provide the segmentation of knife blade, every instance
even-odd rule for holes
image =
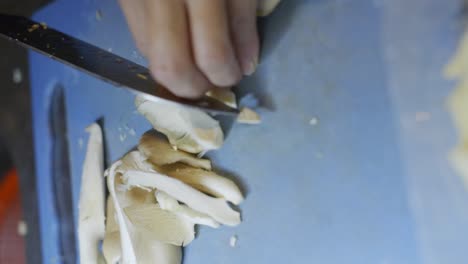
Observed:
[[[59,253],[60,257],[59,263],[76,263],[76,250],[75,223],[73,214],[72,187],[69,152],[68,137],[66,119],[65,94],[62,86],[56,86],[52,92],[49,111],[49,124],[50,134],[52,141],[51,173],[53,189],[53,205],[57,219]]]
[[[25,47],[30,48],[51,58],[78,69],[119,87],[125,87],[137,94],[144,95],[147,100],[156,101],[162,100],[169,101],[200,109],[215,114],[233,115],[238,113],[238,110],[230,107],[212,98],[205,96],[198,100],[188,100],[180,98],[174,95],[162,86],[157,84],[151,76],[148,69],[131,61],[49,27],[43,23],[38,23],[27,18],[18,16],[0,14],[0,35]]]

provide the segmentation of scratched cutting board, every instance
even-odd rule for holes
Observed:
[[[264,47],[260,66],[257,73],[240,84],[238,93],[254,92],[260,100],[263,123],[258,126],[233,125],[227,127],[227,138],[223,149],[209,154],[217,166],[241,182],[247,198],[241,206],[243,223],[236,228],[223,227],[217,230],[200,228],[197,239],[184,250],[184,263],[380,263],[468,263],[465,247],[468,242],[468,196],[447,162],[447,154],[456,142],[455,132],[445,106],[445,99],[454,85],[441,77],[440,72],[454,50],[461,33],[461,0],[392,0],[353,1],[349,0],[286,0],[273,15],[261,22]],[[50,136],[48,130],[47,110],[51,90],[58,84],[65,88],[67,97],[68,124],[73,183],[73,201],[78,204],[81,170],[87,138],[84,128],[99,118],[103,118],[109,164],[135,146],[140,135],[151,127],[144,119],[134,112],[133,97],[128,93],[36,54],[31,53],[31,70],[37,168],[44,263],[59,263],[56,213],[52,205],[52,191],[50,181]],[[59,0],[35,14],[35,18],[70,34],[140,63],[146,63],[137,52],[116,1],[106,0],[65,1]],[[232,235],[238,236],[238,244],[233,248],[228,244]],[[418,121],[418,112],[428,117]],[[311,126],[310,119],[318,120],[317,124]]]

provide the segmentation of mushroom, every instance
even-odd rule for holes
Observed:
[[[237,122],[239,123],[250,124],[257,124],[261,123],[261,119],[259,115],[254,111],[251,109],[247,107],[243,107],[237,118]]]
[[[243,196],[237,185],[232,181],[213,172],[191,167],[180,163],[162,167],[158,169],[159,172],[177,179],[197,189],[213,196],[223,198],[237,205],[243,201]]]
[[[159,205],[162,209],[167,210],[186,218],[186,219],[195,224],[199,224],[209,226],[213,228],[218,228],[220,224],[212,218],[206,214],[196,211],[185,205],[178,204],[178,201],[166,193],[162,191],[156,191],[155,196]]]
[[[231,226],[239,225],[240,221],[240,214],[229,207],[225,199],[221,198],[214,198],[202,193],[181,181],[157,172],[145,172],[134,170],[128,170],[123,174],[123,179],[128,188],[135,187],[146,187],[158,189],[167,193],[179,201],[184,203],[188,206],[195,210],[208,215],[220,223]]]
[[[146,100],[143,96],[137,96],[135,103],[138,111],[145,116],[155,129],[168,137],[170,143],[177,148],[190,153],[200,153],[220,148],[224,140],[224,136],[218,121],[214,119],[206,113],[200,110],[179,105],[172,102],[161,101],[155,102]]]
[[[181,252],[180,247],[167,244],[157,240],[154,236],[154,233],[148,231],[145,225],[141,225],[143,217],[137,214],[137,220],[134,219],[135,215],[132,215],[133,223],[124,211],[128,212],[134,210],[140,206],[153,205],[155,201],[154,194],[144,189],[134,188],[127,190],[121,187],[122,183],[119,178],[122,175],[116,171],[118,167],[122,165],[122,161],[118,161],[111,166],[107,172],[107,183],[110,195],[110,201],[113,205],[108,205],[108,217],[115,216],[114,220],[108,219],[107,224],[110,226],[106,233],[106,238],[104,239],[103,250],[107,263],[127,263],[131,264],[150,263],[181,264]],[[187,226],[192,224],[187,221]],[[119,230],[115,230],[117,225]],[[118,190],[116,186],[121,188]],[[120,244],[120,252],[118,246]]]
[[[146,233],[151,235],[152,238],[162,242],[178,246],[184,246],[192,242],[195,236],[194,227],[194,223],[189,221],[185,218],[166,210],[161,209],[158,204],[139,204],[127,207],[124,210],[127,216],[133,225]]]
[[[105,201],[103,177],[104,166],[103,155],[103,146],[102,131],[98,124],[92,124],[86,130],[89,134],[88,145],[81,178],[81,186],[79,202],[79,217],[78,227],[79,255],[82,263],[96,263],[100,257],[99,248],[99,243],[104,238],[105,232],[105,218],[104,213],[105,207],[104,203]]]
[[[206,96],[210,97],[216,100],[221,102],[226,105],[233,108],[237,109],[236,95],[231,90],[222,88],[217,88],[206,92]]]
[[[138,148],[141,153],[145,156],[154,164],[160,166],[168,164],[172,164],[178,162],[184,163],[192,166],[209,170],[211,169],[211,163],[209,160],[197,158],[191,154],[173,149],[168,142],[164,140],[159,137],[153,132],[147,132],[141,137],[140,142]]]

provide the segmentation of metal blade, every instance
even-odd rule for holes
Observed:
[[[68,141],[67,133],[66,116],[65,97],[63,87],[57,86],[52,93],[50,109],[49,110],[49,120],[50,132],[52,139],[52,155],[51,174],[53,186],[54,207],[58,220],[58,226],[60,253],[61,258],[60,263],[76,263],[76,253],[75,223],[73,214],[72,187]]]
[[[162,100],[166,100],[201,109],[216,114],[238,114],[237,110],[229,107],[218,101],[206,96],[199,100],[195,101],[183,99],[176,96],[171,93],[165,88],[158,84],[152,79],[148,69],[140,65],[90,44],[60,32],[43,24],[35,22],[23,17],[0,14],[0,35],[21,45],[30,48],[51,58],[81,70],[110,83],[116,86],[125,87],[138,94],[143,94],[149,100],[155,101]]]

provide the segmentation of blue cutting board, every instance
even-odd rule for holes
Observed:
[[[215,165],[240,181],[246,194],[246,200],[240,207],[244,222],[236,228],[224,227],[217,230],[200,228],[197,239],[184,250],[184,263],[319,263],[323,264],[362,263],[379,264],[402,263],[468,263],[466,248],[468,241],[468,197],[459,178],[448,165],[447,154],[456,142],[456,134],[444,103],[454,84],[443,79],[439,73],[450,57],[462,32],[461,0],[361,0],[285,0],[272,16],[262,21],[263,49],[260,67],[255,75],[243,81],[239,86],[240,94],[251,92],[260,98],[263,123],[257,126],[234,125],[228,128],[226,142],[222,150],[210,153]],[[51,142],[47,114],[51,91],[58,84],[66,88],[68,124],[73,183],[73,202],[78,205],[81,172],[87,140],[86,126],[103,117],[108,165],[135,146],[141,134],[150,128],[150,124],[135,112],[132,94],[31,52],[31,72],[36,157],[43,257],[44,263],[60,263],[57,240],[57,218],[53,207],[50,173]],[[137,51],[116,0],[94,0],[72,1],[58,0],[35,14],[35,19],[103,48],[142,64],[147,64]],[[231,247],[228,242],[233,234],[239,239],[235,248]],[[431,118],[418,122],[416,117],[420,111]],[[102,19],[96,19],[97,10],[102,14]],[[310,124],[311,119],[319,120],[315,126]]]

